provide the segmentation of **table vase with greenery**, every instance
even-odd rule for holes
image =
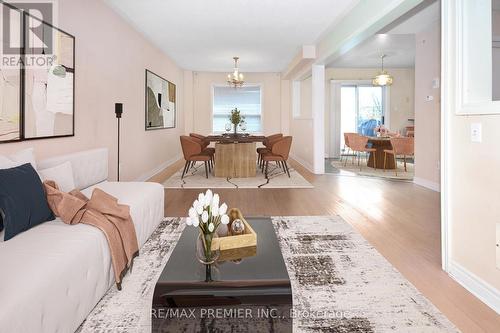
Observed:
[[[241,115],[241,111],[237,108],[233,108],[235,109],[231,110],[231,113],[229,117],[230,122],[233,124],[234,128],[234,135],[238,134],[237,133],[237,127],[243,123],[245,123],[245,117]]]

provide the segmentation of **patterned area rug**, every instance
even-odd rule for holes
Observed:
[[[285,174],[283,170],[273,164],[269,164],[269,179],[266,179],[262,172],[258,169],[256,177],[244,178],[227,178],[215,177],[212,173],[207,180],[203,164],[199,164],[192,168],[185,177],[181,180],[182,169],[166,180],[162,185],[166,188],[191,188],[195,189],[216,188],[313,188],[314,186],[306,180],[294,169],[290,167],[290,178]]]
[[[414,177],[414,164],[407,162],[407,171],[404,170],[403,162],[398,160],[398,165],[397,176],[395,170],[396,169],[387,170],[371,168],[366,165],[366,161],[361,160],[362,166],[360,171],[360,166],[357,165],[357,162],[353,164],[350,158],[344,167],[344,161],[340,161],[337,159],[331,161],[332,170],[329,170],[330,173],[335,173],[343,175],[350,175],[352,176],[357,175],[362,176],[375,177],[398,180],[403,180],[412,181]]]
[[[324,217],[274,217],[273,221],[292,284],[294,311],[294,332],[458,332],[456,328],[355,230],[339,216]],[[135,260],[133,272],[125,277],[121,293],[113,286],[94,309],[80,328],[78,332],[151,332],[150,310],[154,286],[184,227],[183,220],[179,218],[168,218],[162,223],[143,247],[140,256]],[[232,331],[230,327],[217,327],[214,332]],[[208,327],[198,327],[195,332],[205,332]],[[180,330],[187,333],[194,330]]]

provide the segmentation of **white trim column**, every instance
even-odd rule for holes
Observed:
[[[325,170],[324,166],[325,162],[325,127],[324,123],[325,113],[325,65],[312,65],[312,107],[313,129],[313,166],[315,174],[324,174]]]

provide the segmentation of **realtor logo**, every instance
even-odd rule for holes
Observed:
[[[53,53],[53,29],[55,16],[54,13],[55,5],[54,1],[47,0],[43,1],[0,1],[2,13],[2,55],[21,55],[22,47],[25,46],[24,54],[41,55],[49,55]]]

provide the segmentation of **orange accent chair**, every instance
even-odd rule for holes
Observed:
[[[204,162],[205,168],[206,178],[208,178],[208,174],[210,166],[209,161],[211,160],[211,156],[202,152],[202,147],[199,142],[195,141],[192,137],[186,136],[180,136],[180,140],[183,153],[186,162],[184,168],[181,178],[183,178],[191,166],[191,163],[195,164],[198,160]]]
[[[273,144],[270,152],[267,152],[262,155],[262,160],[265,164],[265,177],[268,178],[268,170],[269,162],[273,161],[282,166],[283,169],[287,174],[290,179],[290,174],[289,169],[287,163],[289,156],[290,151],[292,142],[292,136],[285,136],[280,139]]]
[[[404,167],[405,173],[407,170],[406,156],[414,156],[414,137],[396,137],[390,139],[392,149],[384,149],[384,171],[386,167],[387,154],[392,154],[394,159],[396,177],[397,175],[397,156],[404,155]]]
[[[376,153],[375,155],[376,149],[374,148],[368,148],[367,146],[369,138],[365,136],[357,135],[358,134],[349,136],[349,141],[350,147],[352,151],[357,153],[358,162],[358,166],[360,166],[360,172],[362,169],[362,167],[360,163],[360,157],[361,153],[367,153],[365,154],[372,153],[373,151],[374,163],[375,167],[376,165]],[[366,158],[366,159],[368,163],[368,158]]]

